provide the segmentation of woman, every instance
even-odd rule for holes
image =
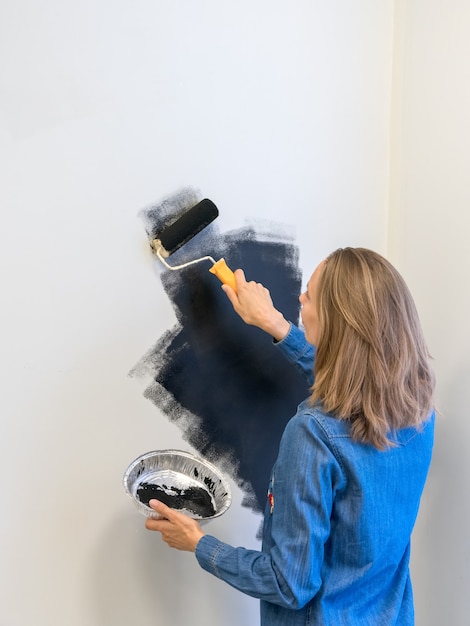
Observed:
[[[311,396],[301,404],[285,429],[271,477],[264,522],[262,551],[234,548],[205,533],[197,522],[153,500],[150,505],[165,519],[145,521],[148,529],[159,531],[170,546],[194,552],[201,567],[243,592],[261,600],[261,625],[410,626],[415,622],[409,569],[410,539],[431,458],[434,422],[432,406],[434,379],[429,363],[429,357],[412,297],[399,273],[381,256],[369,250],[348,248],[335,251],[315,269],[301,298],[301,316],[305,332],[289,323],[274,307],[269,292],[262,285],[246,281],[242,270],[236,270],[237,293],[227,286],[223,287],[235,310],[247,324],[255,325],[272,335],[278,348],[305,374],[311,386]]]

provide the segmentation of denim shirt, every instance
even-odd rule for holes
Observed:
[[[201,538],[196,549],[196,557],[201,567],[241,591],[261,600],[261,626],[356,626],[412,626],[414,622],[413,600],[409,571],[410,539],[430,463],[433,443],[434,413],[421,429],[407,428],[393,434],[394,446],[382,451],[351,439],[349,423],[326,414],[304,401],[287,425],[280,443],[279,455],[272,471],[264,519],[262,551],[232,547],[207,534]],[[292,325],[287,337],[276,345],[307,377],[309,383],[313,382],[314,348],[307,343],[301,330]]]

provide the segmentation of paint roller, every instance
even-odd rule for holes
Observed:
[[[205,261],[209,261],[213,264],[209,271],[215,275],[223,284],[227,284],[236,290],[235,276],[223,258],[217,261],[210,256],[205,256],[180,265],[169,265],[166,259],[212,222],[219,214],[217,207],[210,199],[204,199],[192,207],[160,232],[157,237],[151,240],[151,246],[159,259],[166,268],[173,271],[185,268],[191,265]]]

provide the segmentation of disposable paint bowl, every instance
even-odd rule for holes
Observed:
[[[208,520],[219,516],[226,512],[231,503],[231,491],[226,479],[214,465],[185,451],[177,450],[161,450],[148,452],[135,459],[128,467],[123,478],[125,491],[132,499],[141,513],[148,517],[160,517],[149,505],[149,500],[156,499],[173,509],[178,510],[192,518],[200,520]]]

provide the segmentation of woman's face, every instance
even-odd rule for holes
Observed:
[[[301,317],[305,332],[305,335],[308,342],[315,346],[317,345],[320,335],[320,331],[317,310],[317,302],[316,304],[319,278],[325,262],[323,260],[314,271],[307,285],[307,290],[298,297],[301,305]]]

